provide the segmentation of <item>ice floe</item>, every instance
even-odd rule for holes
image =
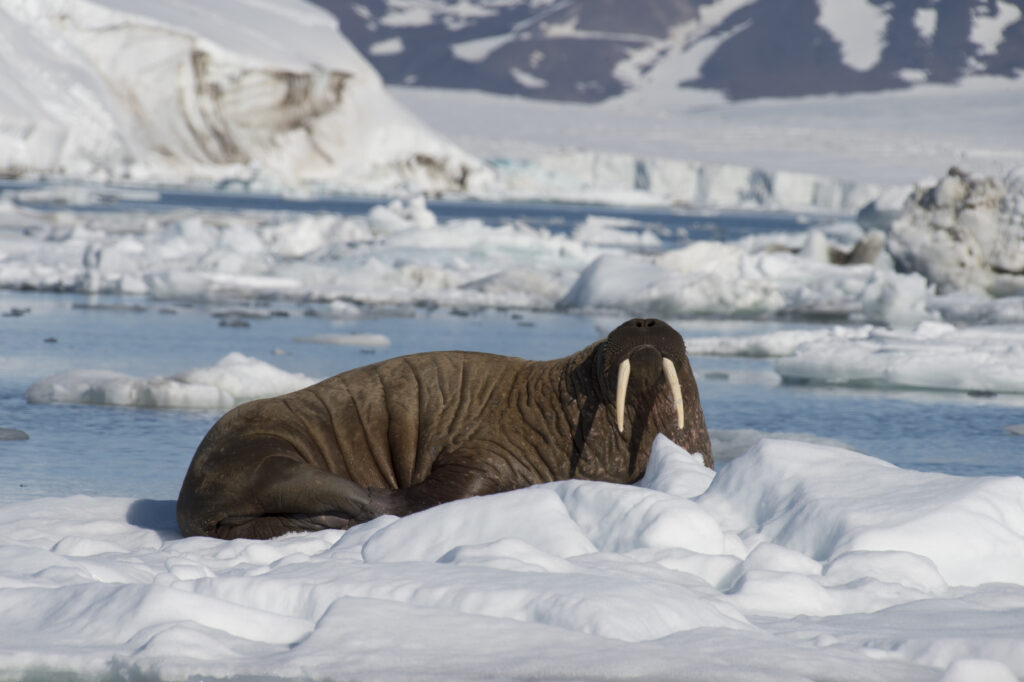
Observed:
[[[700,337],[687,340],[688,351],[693,354],[775,357],[774,368],[785,380],[884,388],[907,388],[960,391],[1024,393],[1024,326],[1012,325],[960,328],[944,322],[925,321],[912,329],[892,329],[870,325],[782,331],[734,337]]]
[[[39,499],[0,507],[0,670],[16,678],[38,669],[92,676],[141,670],[157,679],[248,676],[317,678],[338,675],[386,680],[481,678],[499,670],[504,679],[722,678],[732,680],[849,679],[912,680],[1012,679],[1024,673],[1024,480],[1017,477],[967,478],[907,471],[849,450],[783,440],[764,440],[715,473],[665,439],[657,441],[646,476],[636,487],[573,480],[454,502],[406,518],[383,517],[350,530],[291,535],[269,541],[182,539],[175,526],[173,501],[79,497]]]
[[[868,264],[840,265],[821,259],[821,250],[794,253],[780,248],[761,248],[757,239],[735,243],[700,241],[651,256],[632,254],[604,254],[589,265],[559,304],[566,308],[608,308],[651,311],[668,317],[699,314],[764,316],[769,315],[847,318],[902,325],[928,318],[927,303],[928,290],[924,278],[914,273],[902,274]],[[798,238],[807,241],[815,239],[806,235]]]
[[[181,408],[225,410],[243,402],[297,390],[314,383],[315,379],[296,373],[290,373],[260,360],[233,351],[212,366],[190,369],[168,377],[141,378],[110,370],[77,369],[64,372],[37,381],[28,388],[24,397],[31,403],[83,403],[161,408]]]
[[[391,341],[386,335],[371,333],[330,333],[328,334],[318,334],[306,337],[297,337],[295,341],[307,343],[314,343],[345,346],[353,346],[367,348],[384,348],[390,346]]]

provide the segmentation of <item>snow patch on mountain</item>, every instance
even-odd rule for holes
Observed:
[[[819,0],[818,24],[832,35],[840,46],[843,62],[857,71],[869,71],[879,63],[885,45],[884,37],[889,18],[886,9],[866,0]]]

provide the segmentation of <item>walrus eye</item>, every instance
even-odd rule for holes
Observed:
[[[684,408],[678,375],[671,359],[663,356],[662,361],[663,370],[671,391],[677,415],[677,421],[680,431],[684,428],[685,421]],[[616,398],[615,403],[617,427],[620,433],[624,431],[624,422],[625,402],[630,371],[630,363],[628,358],[622,360],[619,366],[616,388]]]

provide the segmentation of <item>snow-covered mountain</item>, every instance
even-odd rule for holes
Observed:
[[[1014,77],[1024,66],[1024,0],[476,0],[313,0],[337,15],[344,32],[390,83],[481,90],[558,100],[599,101],[650,82],[716,90],[733,99],[873,91],[906,88],[923,82],[950,83],[969,75],[984,74]]]
[[[303,0],[220,0],[210,3],[187,0],[0,0],[0,174],[9,176],[37,172],[89,177],[174,181],[233,178],[293,186],[309,183],[373,192],[407,184],[425,190],[462,189],[487,172],[483,165],[427,128],[390,97],[374,69],[338,31],[336,18]]]

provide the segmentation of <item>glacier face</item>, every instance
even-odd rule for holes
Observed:
[[[229,177],[290,186],[315,183],[348,190],[376,191],[408,186],[430,191],[467,189],[489,175],[484,165],[427,129],[387,94],[378,75],[338,31],[334,17],[300,0],[265,3],[254,0],[225,0],[213,6],[184,0],[0,0],[0,73],[11,95],[0,102],[0,174],[55,172],[75,176],[170,181],[214,180]]]

